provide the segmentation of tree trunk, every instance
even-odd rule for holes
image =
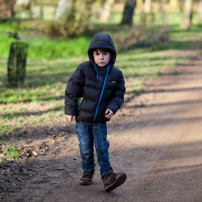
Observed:
[[[202,20],[202,0],[200,0],[198,7],[198,18],[201,23]]]
[[[70,15],[72,4],[72,0],[59,0],[58,3],[55,13],[55,17],[54,18],[56,21],[62,18],[64,19],[66,18],[69,13]]]
[[[144,9],[145,13],[151,13],[151,0],[145,0],[145,5]]]
[[[13,0],[11,1],[10,2],[10,8],[11,16],[14,17],[15,17],[15,7],[14,9],[15,5],[15,1]]]
[[[112,14],[112,10],[115,2],[115,0],[106,0],[105,5],[104,3],[103,11],[101,15],[101,20],[100,18],[101,22],[108,22],[110,19]]]
[[[163,25],[167,24],[168,19],[167,18],[167,13],[165,12],[163,3],[161,2],[159,5],[158,14],[159,18],[158,16],[159,20],[158,18],[159,23],[163,24]]]
[[[136,0],[137,6],[138,9],[142,10],[142,8],[144,5],[144,0]]]
[[[170,0],[169,5],[170,3],[170,6],[177,8],[179,7],[179,0]]]
[[[193,6],[193,0],[186,0],[184,6],[184,15],[183,20],[182,27],[186,28],[190,28],[192,23]]]
[[[136,7],[136,0],[126,0],[126,1],[125,5],[122,19],[121,24],[132,25],[134,12]]]
[[[169,4],[170,6],[170,10],[174,11],[172,12],[177,12],[181,11],[180,4],[179,5],[179,0],[170,0]]]

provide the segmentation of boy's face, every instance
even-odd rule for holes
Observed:
[[[95,63],[99,65],[100,67],[104,67],[105,66],[109,63],[110,59],[110,53],[108,52],[102,52],[98,49],[94,51],[93,50],[93,55]]]

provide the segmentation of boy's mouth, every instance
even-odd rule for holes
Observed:
[[[99,62],[100,67],[101,65],[105,65],[105,63],[103,62]]]

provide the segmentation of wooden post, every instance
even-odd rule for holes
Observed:
[[[14,46],[14,84],[17,88],[18,82],[17,68],[17,46],[18,45]]]

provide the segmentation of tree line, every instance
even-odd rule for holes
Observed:
[[[162,9],[165,4],[169,4],[173,8],[179,8],[184,13],[182,21],[182,26],[186,28],[190,28],[192,24],[193,8],[197,6],[198,10],[198,17],[200,21],[202,18],[202,0],[51,0],[53,1],[45,0],[0,0],[0,18],[4,19],[10,16],[14,18],[17,10],[21,10],[25,13],[28,13],[29,17],[33,17],[33,12],[35,12],[34,15],[42,18],[43,12],[43,7],[51,4],[51,5],[55,7],[54,20],[56,22],[64,22],[68,27],[72,26],[76,29],[80,26],[87,23],[94,14],[100,21],[104,23],[110,21],[111,16],[113,12],[115,4],[120,3],[124,5],[123,7],[122,18],[120,23],[124,25],[132,25],[133,23],[134,15],[136,15],[136,8],[141,6],[141,19],[144,23],[146,13],[152,17],[154,15],[153,6],[154,2],[159,4],[159,10]],[[26,15],[23,16],[26,17]]]

